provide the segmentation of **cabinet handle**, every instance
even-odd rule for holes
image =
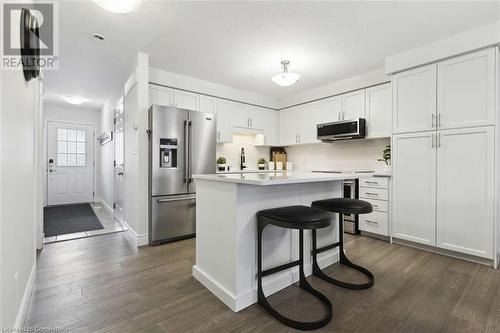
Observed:
[[[218,133],[218,139],[220,142],[220,130]]]
[[[338,120],[341,120],[341,112],[339,112],[338,115]]]
[[[369,184],[373,184],[378,185],[378,182],[374,181],[365,181],[365,183]]]
[[[437,118],[437,126],[438,128],[441,127],[441,113],[438,113]]]
[[[250,127],[253,128],[253,118],[250,118]]]
[[[371,195],[378,196],[378,193],[366,192],[364,193],[367,195]]]
[[[435,126],[435,122],[436,116],[437,115],[433,114],[431,116],[431,128],[434,128]]]
[[[374,224],[378,225],[379,223],[375,221],[365,220],[365,222],[370,224]]]
[[[437,146],[438,148],[441,147],[441,133],[438,133],[437,140]]]
[[[435,135],[433,132],[432,137],[431,144],[431,148],[435,148],[436,144],[435,143]]]

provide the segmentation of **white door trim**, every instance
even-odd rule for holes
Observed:
[[[96,136],[96,124],[94,123],[79,122],[51,119],[46,119],[44,133],[44,153],[45,157],[44,161],[45,181],[44,179],[45,189],[45,199],[44,206],[47,207],[48,205],[48,184],[47,169],[48,147],[48,128],[49,123],[64,123],[74,125],[79,125],[92,126],[93,130],[92,136],[93,150],[93,165],[92,169],[93,177],[93,199],[95,202],[96,196],[96,154],[97,146],[95,138]]]

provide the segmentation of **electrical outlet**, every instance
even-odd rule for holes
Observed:
[[[17,296],[18,292],[18,273],[17,271],[14,275],[14,296]]]

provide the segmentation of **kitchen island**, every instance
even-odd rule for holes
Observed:
[[[343,196],[343,180],[370,177],[370,174],[320,173],[289,171],[291,172],[197,175],[193,176],[196,182],[196,262],[193,268],[193,276],[235,312],[239,311],[257,302],[257,249],[256,238],[257,212],[266,209],[296,205],[310,206],[312,201]],[[298,259],[298,232],[268,225],[263,234],[263,270]],[[298,266],[263,278],[264,294],[270,295],[298,281]],[[332,223],[330,227],[318,230],[318,246],[328,245],[338,240],[337,216],[332,214]],[[318,255],[318,261],[321,267],[326,267],[338,261],[338,249],[332,249]],[[310,232],[305,231],[305,267],[306,275],[311,275]]]

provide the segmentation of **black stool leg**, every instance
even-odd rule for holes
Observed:
[[[313,247],[312,251],[313,259],[313,275],[337,286],[344,288],[356,290],[367,289],[374,285],[374,275],[368,270],[351,262],[345,255],[343,243],[343,214],[339,214],[339,242],[331,246],[326,246],[321,249],[317,249],[316,230],[312,230],[312,243]],[[350,267],[360,272],[366,276],[369,281],[365,283],[359,284],[350,283],[338,280],[330,277],[323,272],[319,266],[317,260],[317,254],[335,247],[339,247],[340,264]]]
[[[283,324],[289,327],[301,330],[312,330],[320,328],[326,325],[332,319],[332,305],[328,298],[312,287],[307,281],[304,272],[303,235],[303,230],[299,230],[299,246],[300,250],[299,259],[299,286],[319,299],[323,304],[328,313],[321,319],[316,321],[306,322],[297,321],[284,316],[274,309],[268,302],[263,292],[262,285],[262,278],[263,274],[262,269],[262,233],[267,223],[261,223],[259,218],[258,225],[258,303],[267,310],[266,311]]]

